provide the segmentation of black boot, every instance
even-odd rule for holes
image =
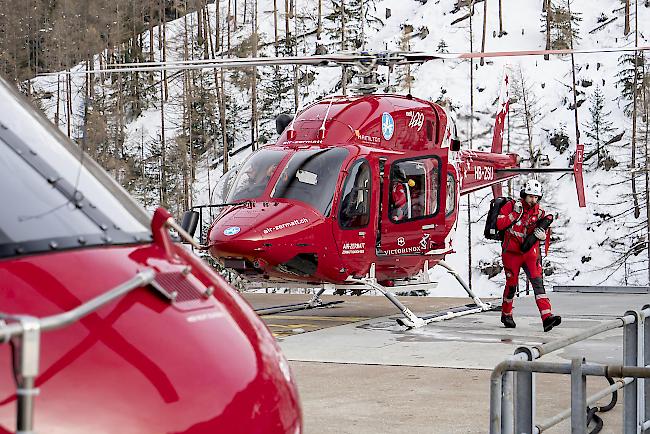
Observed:
[[[543,326],[544,332],[548,332],[549,331],[554,327],[560,325],[561,321],[561,317],[560,316],[552,315],[552,314],[543,320]]]
[[[516,323],[514,321],[512,316],[510,315],[502,315],[501,317],[501,321],[507,329],[508,328],[514,328],[516,327]]]

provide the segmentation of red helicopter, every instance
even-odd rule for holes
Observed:
[[[221,183],[227,191],[225,204],[211,205],[223,208],[209,228],[206,243],[197,247],[205,249],[225,267],[246,275],[247,279],[285,286],[297,281],[302,285],[322,285],[320,290],[309,302],[275,308],[257,313],[269,313],[322,306],[320,296],[327,288],[376,289],[388,297],[404,316],[397,321],[408,327],[418,327],[428,323],[493,308],[490,304],[482,302],[444,261],[445,256],[453,252],[453,238],[457,223],[459,196],[492,186],[495,195],[501,195],[501,183],[522,173],[567,171],[575,174],[580,205],[584,206],[582,171],[583,146],[578,144],[573,168],[528,169],[519,167],[520,156],[502,153],[504,121],[509,106],[507,73],[504,79],[491,152],[461,150],[454,122],[443,106],[411,96],[372,94],[377,85],[368,79],[378,65],[417,63],[438,58],[496,57],[510,55],[564,53],[566,49],[536,52],[434,55],[419,53],[382,53],[377,55],[337,56],[319,56],[292,59],[294,63],[322,64],[328,62],[359,65],[363,70],[364,83],[360,84],[361,95],[328,97],[307,106],[292,117],[278,117],[278,141],[253,153],[238,170],[227,173]],[[400,283],[399,289],[433,288],[427,270],[440,264],[456,277],[475,303],[442,313],[417,317],[390,292]],[[201,215],[195,209],[184,216],[183,225],[192,234]],[[246,59],[246,66],[271,64],[272,59]],[[236,67],[239,59],[230,59],[216,64]]]
[[[4,204],[0,217],[0,345],[0,365],[0,433],[20,432],[75,433],[269,433],[296,434],[301,432],[301,412],[296,388],[288,364],[268,329],[248,304],[227,282],[184,246],[170,238],[169,227],[190,238],[162,207],[151,218],[117,183],[46,119],[40,115],[7,83],[0,79],[0,182]]]

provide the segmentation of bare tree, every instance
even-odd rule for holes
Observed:
[[[488,0],[484,0],[483,21],[482,36],[481,53],[485,53],[486,32],[487,10],[487,6]],[[485,62],[485,58],[481,57],[480,61],[480,65],[483,66]]]

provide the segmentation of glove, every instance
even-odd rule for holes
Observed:
[[[521,214],[522,210],[523,207],[521,202],[516,200],[513,206],[513,211],[518,214]]]
[[[534,235],[538,240],[543,241],[546,239],[546,231],[545,231],[541,228],[536,228],[534,231]]]

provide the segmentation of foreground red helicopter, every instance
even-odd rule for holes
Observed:
[[[20,432],[61,433],[269,433],[296,434],[301,432],[301,415],[296,388],[288,366],[269,330],[242,297],[198,257],[170,237],[169,227],[175,228],[182,237],[190,238],[161,207],[150,217],[118,184],[29,105],[10,85],[0,79],[0,181],[3,204],[0,220],[0,345],[0,381],[0,433]]]

